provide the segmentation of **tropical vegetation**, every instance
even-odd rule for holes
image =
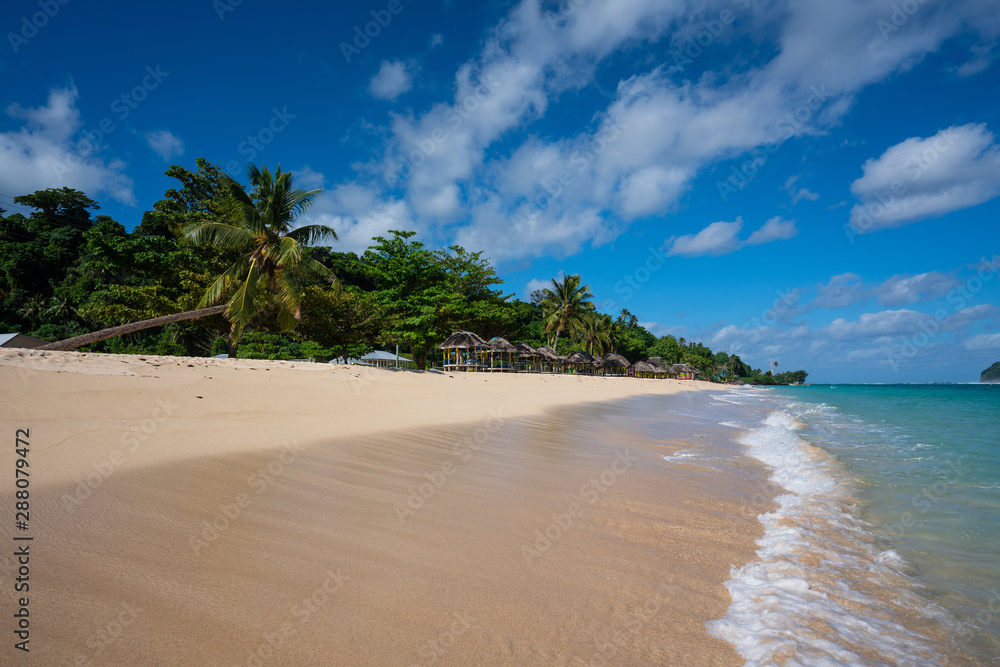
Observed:
[[[174,165],[165,173],[177,181],[131,231],[99,210],[99,203],[71,188],[48,189],[14,198],[0,214],[0,332],[19,332],[53,342],[78,337],[72,347],[89,351],[199,356],[221,354],[272,359],[353,357],[378,348],[404,350],[421,369],[441,363],[437,347],[453,330],[472,330],[487,339],[500,336],[516,342],[551,346],[563,355],[578,349],[594,355],[614,352],[633,362],[658,356],[664,364],[687,363],[711,380],[782,384],[805,381],[806,371],[776,373],[750,367],[736,355],[713,351],[702,343],[649,332],[627,308],[615,313],[600,313],[591,289],[578,274],[562,275],[524,301],[507,292],[487,257],[456,245],[443,249],[428,248],[413,231],[395,230],[374,238],[362,254],[335,251],[336,231],[328,226],[296,224],[319,192],[296,188],[291,173],[251,165],[246,187],[201,158],[193,171]]]

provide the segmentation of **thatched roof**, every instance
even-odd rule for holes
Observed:
[[[536,353],[540,356],[548,360],[560,362],[564,360],[561,356],[557,354],[555,350],[548,346],[541,346],[536,349]]]
[[[603,367],[627,367],[630,365],[627,359],[620,355],[613,353],[606,353],[601,359]]]
[[[536,357],[540,355],[533,347],[526,343],[520,342],[514,346],[515,350],[519,357]]]
[[[595,360],[593,356],[583,351],[572,351],[566,358],[567,363],[586,365],[594,365]]]
[[[667,365],[659,364],[649,364],[654,368],[654,372],[665,374],[670,374],[674,372],[671,367]]]
[[[509,353],[516,352],[516,348],[506,339],[502,337],[494,337],[489,342],[490,349],[495,352],[505,352]]]
[[[674,366],[675,372],[682,373],[699,373],[698,369],[691,366],[686,363],[682,363]]]
[[[633,366],[634,371],[638,373],[651,373],[656,371],[652,366],[647,363],[643,361],[637,361]]]
[[[478,348],[489,348],[489,344],[479,336],[474,333],[466,331],[456,331],[437,347],[440,349],[455,349]]]

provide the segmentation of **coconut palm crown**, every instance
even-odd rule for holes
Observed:
[[[584,313],[594,310],[593,297],[589,285],[581,285],[581,276],[577,274],[563,277],[562,281],[552,278],[552,287],[543,289],[543,298],[541,304],[546,317],[546,331],[553,331],[555,335],[554,349],[557,349],[560,332],[564,331],[571,332],[579,327]]]
[[[225,315],[232,325],[230,338],[233,343],[239,340],[243,330],[266,305],[271,294],[276,295],[279,308],[279,321],[283,327],[291,328],[299,317],[301,289],[296,274],[296,268],[336,283],[336,278],[330,270],[304,253],[303,247],[327,239],[338,240],[336,232],[330,227],[323,225],[292,226],[296,218],[308,209],[320,190],[307,191],[294,186],[291,172],[282,172],[280,165],[273,174],[264,166],[249,165],[249,177],[252,190],[249,195],[236,180],[227,175],[229,194],[224,221],[196,224],[185,233],[185,241],[196,246],[205,245],[239,252],[243,255],[207,289],[198,307],[212,306],[228,297]]]

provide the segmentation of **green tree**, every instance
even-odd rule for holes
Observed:
[[[599,356],[608,351],[613,351],[612,340],[613,322],[611,316],[593,311],[587,311],[581,316],[576,331],[576,338],[586,346],[590,354]]]
[[[205,246],[227,252],[244,253],[209,286],[196,309],[105,329],[44,346],[48,349],[71,349],[113,337],[167,324],[224,313],[229,323],[230,354],[236,355],[236,346],[243,331],[253,318],[269,308],[274,310],[280,327],[291,329],[299,316],[300,274],[313,274],[334,280],[333,274],[325,267],[306,255],[302,246],[328,238],[337,239],[334,230],[321,224],[292,229],[293,220],[307,208],[318,191],[307,192],[293,187],[292,175],[278,169],[274,175],[265,167],[250,166],[252,193],[248,194],[238,182],[225,174],[228,190],[226,202],[201,207],[205,210],[197,213],[184,231],[184,238],[193,247]],[[222,220],[212,220],[211,215],[220,215]],[[212,305],[224,299],[228,302],[221,305]]]
[[[207,307],[227,298],[226,317],[231,325],[229,339],[234,349],[246,327],[270,302],[268,295],[275,295],[278,308],[277,319],[283,329],[291,330],[300,316],[301,285],[297,269],[335,281],[335,276],[330,270],[306,254],[303,247],[325,239],[337,239],[336,231],[326,225],[311,225],[293,228],[293,221],[309,207],[319,190],[307,191],[294,187],[292,174],[278,168],[273,175],[265,166],[250,165],[249,172],[252,194],[247,194],[239,183],[227,175],[230,200],[224,212],[225,222],[196,223],[186,231],[184,239],[193,246],[210,246],[241,253],[241,258],[219,276],[203,295],[199,308]]]
[[[382,308],[373,294],[349,286],[338,292],[316,286],[307,286],[302,299],[302,322],[295,331],[304,340],[313,341],[334,351],[336,355],[348,359],[354,350],[365,348],[371,349],[383,330],[386,322]]]
[[[554,333],[554,349],[558,350],[559,337],[561,332],[571,333],[575,329],[579,327],[584,314],[594,310],[593,297],[589,285],[581,285],[581,278],[579,274],[564,276],[563,280],[552,279],[552,287],[544,289],[544,297],[541,305],[546,317],[546,331]]]

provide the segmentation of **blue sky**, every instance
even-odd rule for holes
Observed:
[[[325,190],[303,221],[331,224],[341,236],[340,249],[362,252],[371,237],[391,229],[413,229],[432,247],[456,243],[488,254],[511,290],[522,296],[561,272],[582,274],[607,313],[627,308],[656,334],[670,333],[740,354],[751,365],[809,369],[814,382],[974,381],[1000,354],[999,201],[1000,12],[994,0],[922,1],[578,0],[468,3],[416,0],[334,3],[210,0],[155,3],[8,0],[0,11],[0,206],[14,211],[9,198],[47,187],[75,186],[130,229],[173,182],[162,174],[171,163],[191,167],[202,156],[242,177],[247,160],[294,170],[300,183]]]

